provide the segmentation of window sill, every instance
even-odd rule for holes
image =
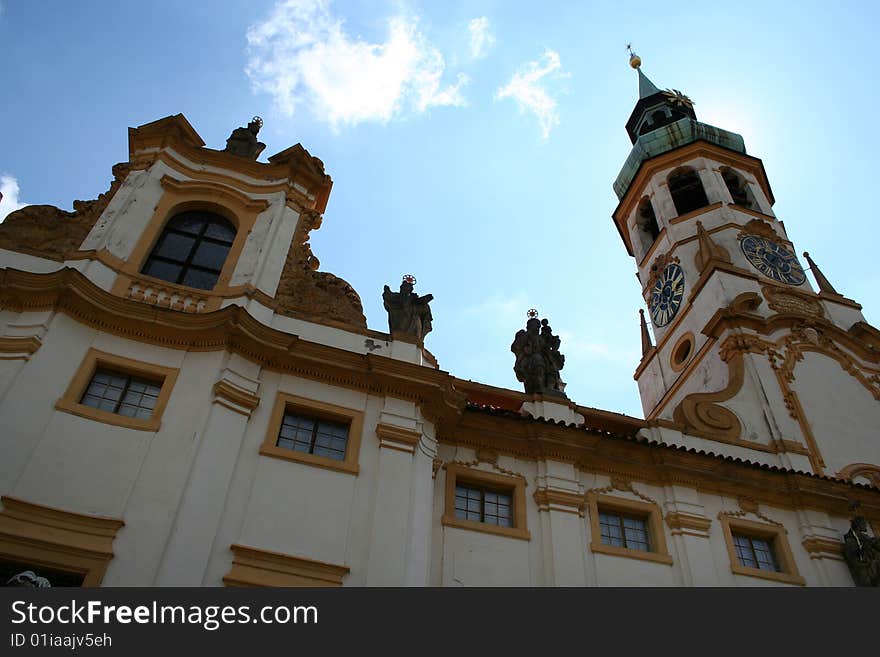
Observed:
[[[261,455],[291,461],[357,476],[359,472],[359,464],[346,461],[340,461],[324,457],[270,445],[263,444],[260,448],[259,452]]]
[[[154,432],[158,431],[161,425],[159,418],[153,417],[148,419],[140,418],[134,418],[91,407],[62,398],[56,402],[55,409],[61,411],[106,424],[137,430]]]
[[[732,572],[737,575],[742,575],[764,579],[772,581],[797,585],[802,586],[806,585],[805,579],[799,575],[794,575],[789,573],[763,570],[744,566],[734,563],[731,567]]]
[[[453,516],[444,515],[441,520],[443,526],[453,527],[461,529],[477,531],[490,534],[523,540],[530,540],[531,536],[529,530],[513,527],[505,527],[479,522],[457,518]]]
[[[591,552],[637,559],[669,565],[672,565],[673,559],[671,555],[657,552],[649,552],[616,546],[612,546],[601,543],[590,543]]]

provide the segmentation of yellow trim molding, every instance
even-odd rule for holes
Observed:
[[[111,354],[90,348],[75,374],[63,396],[56,402],[55,409],[108,424],[145,431],[158,431],[161,425],[161,418],[167,404],[179,370]],[[151,418],[132,418],[79,403],[98,368],[104,368],[127,375],[143,377],[162,386]]]
[[[41,347],[42,343],[39,337],[35,336],[4,336],[0,338],[0,360],[29,360],[30,356],[34,353]]]
[[[687,535],[708,538],[712,519],[692,514],[681,512],[671,512],[666,514],[666,523],[670,528],[672,535]]]
[[[535,490],[533,498],[537,505],[540,512],[557,511],[575,514],[581,517],[585,517],[586,499],[584,495],[565,491],[544,488]]]
[[[527,528],[525,492],[526,480],[520,476],[509,476],[470,468],[454,463],[450,463],[445,466],[446,475],[445,494],[445,511],[441,521],[443,526],[472,530],[496,535],[525,540],[530,540],[531,536]],[[513,507],[513,527],[503,527],[486,523],[457,518],[455,514],[455,490],[458,483],[470,485],[511,495]]]
[[[344,578],[351,571],[348,567],[256,548],[234,544],[229,547],[233,554],[232,566],[228,574],[223,578],[224,585],[232,587],[341,587]]]
[[[259,404],[260,398],[256,395],[224,380],[220,380],[215,383],[213,389],[214,398],[213,402],[223,406],[233,411],[249,417]]]
[[[408,453],[413,454],[421,439],[421,433],[417,431],[382,423],[376,425],[376,434],[379,440],[379,445],[380,449],[385,448],[392,449]]]
[[[284,393],[278,393],[269,423],[265,439],[259,450],[260,454],[355,475],[359,472],[359,453],[363,431],[364,413],[361,411]],[[345,459],[341,461],[322,456],[302,452],[276,446],[284,415],[287,410],[303,413],[308,416],[348,424],[349,432],[346,447]]]
[[[616,496],[597,493],[590,490],[587,494],[587,506],[589,510],[591,538],[590,549],[595,553],[626,557],[670,565],[674,562],[668,551],[660,506],[655,503],[632,500]],[[600,511],[621,513],[645,519],[648,530],[651,551],[646,552],[634,549],[608,545],[601,542],[601,532],[599,518]]]
[[[751,521],[722,512],[718,516],[724,537],[733,574],[755,577],[790,584],[805,585],[805,580],[799,573],[788,541],[786,529],[780,525]],[[770,543],[781,572],[770,571],[744,566],[740,563],[733,542],[733,533],[766,540]]]
[[[0,500],[4,506],[0,514],[0,557],[24,563],[83,575],[83,587],[93,587],[101,584],[109,562],[113,557],[112,544],[117,532],[125,524],[122,520],[76,513],[32,503],[12,497],[3,496]]]
[[[803,539],[802,544],[804,548],[809,554],[812,559],[831,559],[841,561],[845,561],[844,554],[844,545],[842,541],[826,537],[818,536],[811,536]]]
[[[670,365],[674,372],[678,372],[682,371],[693,357],[695,352],[695,338],[693,333],[689,331],[681,336],[676,342],[671,351],[670,358]],[[686,345],[688,347],[687,351],[681,353]]]
[[[880,488],[880,467],[867,463],[854,463],[846,466],[839,471],[835,476],[852,482],[857,477],[863,477],[869,480],[873,486]]]

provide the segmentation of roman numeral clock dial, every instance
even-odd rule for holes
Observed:
[[[752,266],[764,275],[776,281],[791,285],[802,285],[806,279],[804,271],[794,254],[781,245],[767,238],[755,235],[745,235],[741,242],[742,251]]]
[[[653,288],[650,299],[649,308],[655,327],[662,327],[668,324],[676,315],[681,305],[685,287],[684,272],[678,264],[670,264],[663,271],[658,278]]]

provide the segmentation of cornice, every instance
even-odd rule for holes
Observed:
[[[858,498],[865,516],[880,517],[880,490],[857,485],[829,477],[784,469],[695,449],[648,440],[636,434],[625,435],[540,422],[508,415],[498,415],[476,410],[466,410],[454,432],[440,436],[441,443],[488,450],[525,460],[556,460],[573,463],[580,470],[659,486],[681,485],[712,493],[734,497],[749,497],[763,503],[785,508],[813,508],[841,516],[849,515],[849,504]]]
[[[46,275],[0,268],[0,306],[15,312],[54,310],[62,312],[84,324],[125,338],[175,349],[198,351],[231,350],[267,368],[350,388],[407,399],[418,403],[428,418],[441,425],[453,423],[465,406],[465,396],[455,389],[453,377],[443,371],[372,354],[361,354],[301,339],[297,336],[263,325],[240,306],[232,305],[210,313],[186,313],[144,304],[114,295],[99,288],[77,270],[66,268]]]

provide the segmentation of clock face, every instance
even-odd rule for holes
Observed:
[[[769,278],[790,285],[801,285],[806,281],[805,273],[795,255],[784,247],[769,239],[755,235],[746,235],[741,241],[741,249],[752,266]]]
[[[655,327],[661,327],[666,325],[674,318],[680,307],[683,297],[685,285],[684,278],[684,272],[678,264],[670,264],[663,271],[656,282],[652,291],[649,307]]]

